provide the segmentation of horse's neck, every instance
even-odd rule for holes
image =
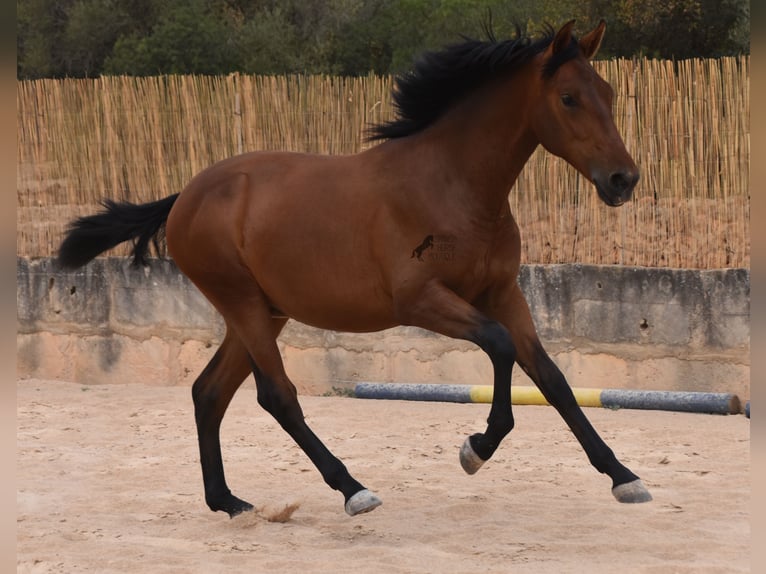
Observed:
[[[482,210],[491,217],[503,210],[510,190],[538,143],[529,126],[529,106],[526,101],[528,97],[519,90],[502,90],[496,87],[474,95],[458,105],[420,135],[418,144],[444,173],[445,179],[457,183],[439,193],[464,194],[465,198],[455,198],[468,208]]]

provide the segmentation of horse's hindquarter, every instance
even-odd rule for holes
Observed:
[[[208,295],[223,281],[245,269],[272,306],[296,320],[320,327],[341,330],[376,330],[392,325],[390,298],[386,294],[370,245],[372,227],[379,206],[365,199],[363,176],[352,156],[324,156],[278,152],[251,153],[220,162],[196,176],[182,193],[168,221],[168,245],[180,268]]]

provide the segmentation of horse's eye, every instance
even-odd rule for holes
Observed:
[[[569,107],[573,107],[577,104],[576,103],[575,99],[569,94],[566,93],[561,95],[561,100],[564,106]]]

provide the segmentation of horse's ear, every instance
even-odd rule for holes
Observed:
[[[572,40],[572,30],[576,20],[571,20],[564,24],[556,34],[551,44],[550,49],[552,56],[568,48]]]
[[[597,27],[580,39],[579,44],[585,58],[589,60],[593,58],[600,48],[604,35],[606,26],[606,22],[602,19],[597,26]]]

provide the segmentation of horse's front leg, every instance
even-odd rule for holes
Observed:
[[[516,282],[493,292],[487,300],[487,314],[496,318],[505,325],[514,341],[517,349],[516,360],[538,387],[546,399],[560,414],[581,444],[593,466],[600,472],[608,475],[612,480],[612,493],[619,502],[645,502],[653,499],[638,477],[618,460],[593,427],[576,401],[574,394],[564,376],[544,350],[537,335],[527,303]]]
[[[516,355],[516,348],[506,327],[485,315],[438,281],[433,280],[415,296],[411,298],[403,296],[397,302],[397,317],[403,324],[417,326],[451,337],[471,341],[480,347],[490,358],[494,372],[494,396],[485,432],[474,434],[467,438],[460,451],[460,462],[467,473],[473,474],[493,455],[503,439],[515,427],[511,404],[511,374]]]

